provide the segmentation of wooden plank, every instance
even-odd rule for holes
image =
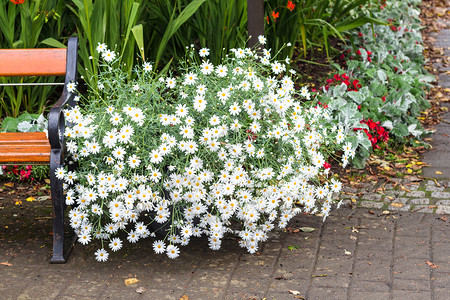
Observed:
[[[24,133],[16,132],[9,132],[7,133],[0,133],[0,147],[1,145],[16,144],[36,144],[49,145],[49,141],[45,133],[43,132],[28,132]]]
[[[50,152],[51,150],[50,145],[46,146],[42,145],[35,145],[31,144],[29,145],[0,145],[0,163],[9,162],[13,163],[16,162],[50,162]]]
[[[42,76],[65,75],[66,71],[66,57],[67,49],[63,48],[54,48],[52,49],[0,49],[0,76]]]

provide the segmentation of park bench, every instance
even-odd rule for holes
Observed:
[[[64,263],[72,247],[64,247],[64,222],[65,200],[63,192],[63,182],[56,178],[55,170],[63,165],[65,152],[64,135],[65,122],[62,110],[66,105],[73,106],[75,94],[67,89],[67,84],[76,82],[77,72],[77,56],[78,40],[74,36],[68,39],[68,48],[36,49],[0,49],[0,77],[47,76],[65,76],[65,83],[53,83],[57,85],[64,85],[62,94],[57,102],[52,106],[48,115],[48,136],[43,132],[18,133],[12,132],[0,133],[0,165],[48,164],[50,168],[50,181],[52,201],[53,237],[53,253],[49,263]],[[3,85],[46,85],[49,83],[12,83]]]

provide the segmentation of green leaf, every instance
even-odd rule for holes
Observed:
[[[336,31],[340,32],[344,32],[361,26],[367,23],[373,23],[381,25],[389,25],[389,24],[381,20],[374,18],[364,16],[341,24],[335,27]]]
[[[174,15],[172,13],[171,19],[161,40],[155,60],[155,64],[158,65],[160,59],[163,53],[167,49],[165,49],[168,42],[173,35],[183,23],[185,23],[197,10],[206,0],[194,0],[186,6],[183,10],[175,20],[172,19]]]
[[[358,152],[353,159],[351,161],[352,165],[356,167],[358,169],[364,169],[365,165],[366,158],[362,157]]]
[[[131,30],[136,42],[139,48],[139,50],[141,54],[142,59],[145,61],[144,43],[143,28],[142,24],[141,24],[134,26]]]
[[[409,135],[409,131],[407,126],[405,124],[401,123],[396,123],[398,124],[395,124],[393,129],[391,130],[391,134],[392,133],[398,137],[404,137],[408,135]]]
[[[29,122],[33,120],[32,116],[28,113],[26,112],[22,114],[17,118],[18,123],[25,121],[28,121]]]
[[[299,246],[297,245],[290,245],[292,246],[288,246],[288,249],[292,251],[294,250],[298,250],[299,248]]]
[[[67,46],[53,38],[48,38],[42,41],[41,42],[41,43],[55,48],[67,48],[65,47]]]
[[[4,132],[16,132],[17,130],[18,123],[19,123],[17,119],[11,117],[7,117],[2,121],[1,126],[1,131]]]

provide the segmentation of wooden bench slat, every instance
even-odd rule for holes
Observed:
[[[51,149],[50,145],[30,144],[28,145],[0,145],[0,163],[4,163],[11,162],[11,163],[18,162],[50,162],[50,153]]]
[[[49,144],[48,137],[47,139],[46,133],[42,132],[24,132],[26,133],[18,132],[9,132],[5,133],[0,133],[0,145],[7,144],[26,144],[30,143]]]
[[[51,149],[48,138],[44,132],[21,133],[17,133],[0,133],[0,163],[23,163],[27,162],[32,163],[48,163],[50,160],[50,153]]]
[[[63,48],[55,48],[51,49],[0,49],[0,76],[41,76],[64,75],[66,74],[66,57],[67,49]]]

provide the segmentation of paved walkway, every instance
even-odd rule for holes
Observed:
[[[0,299],[178,299],[185,295],[190,299],[408,299],[448,299],[450,280],[450,223],[442,216],[419,213],[388,213],[376,210],[342,208],[338,210],[323,223],[319,217],[307,215],[298,216],[291,223],[291,229],[286,232],[275,232],[257,255],[250,255],[237,246],[237,240],[226,239],[220,251],[208,250],[206,239],[199,239],[191,243],[175,261],[152,253],[150,240],[130,246],[126,250],[113,253],[107,263],[96,263],[92,254],[95,248],[77,245],[66,265],[51,265],[47,263],[51,246],[49,222],[36,222],[29,216],[11,226],[7,232],[2,234],[0,241]],[[310,227],[316,229],[310,233],[299,231],[299,227]],[[126,286],[125,279],[136,278],[138,282]]]
[[[450,102],[447,102],[442,104],[449,110],[443,116],[442,122],[436,126],[436,131],[432,138],[433,138],[432,144],[433,148],[424,155],[424,161],[432,166],[424,169],[424,176],[438,178],[450,178]],[[432,45],[436,48],[442,48],[442,52],[446,58],[441,60],[450,62],[450,18],[445,23],[447,28],[435,34],[435,41]],[[438,81],[438,85],[442,87],[446,96],[447,101],[450,101],[450,64],[436,63],[433,65],[438,71],[440,73]]]

